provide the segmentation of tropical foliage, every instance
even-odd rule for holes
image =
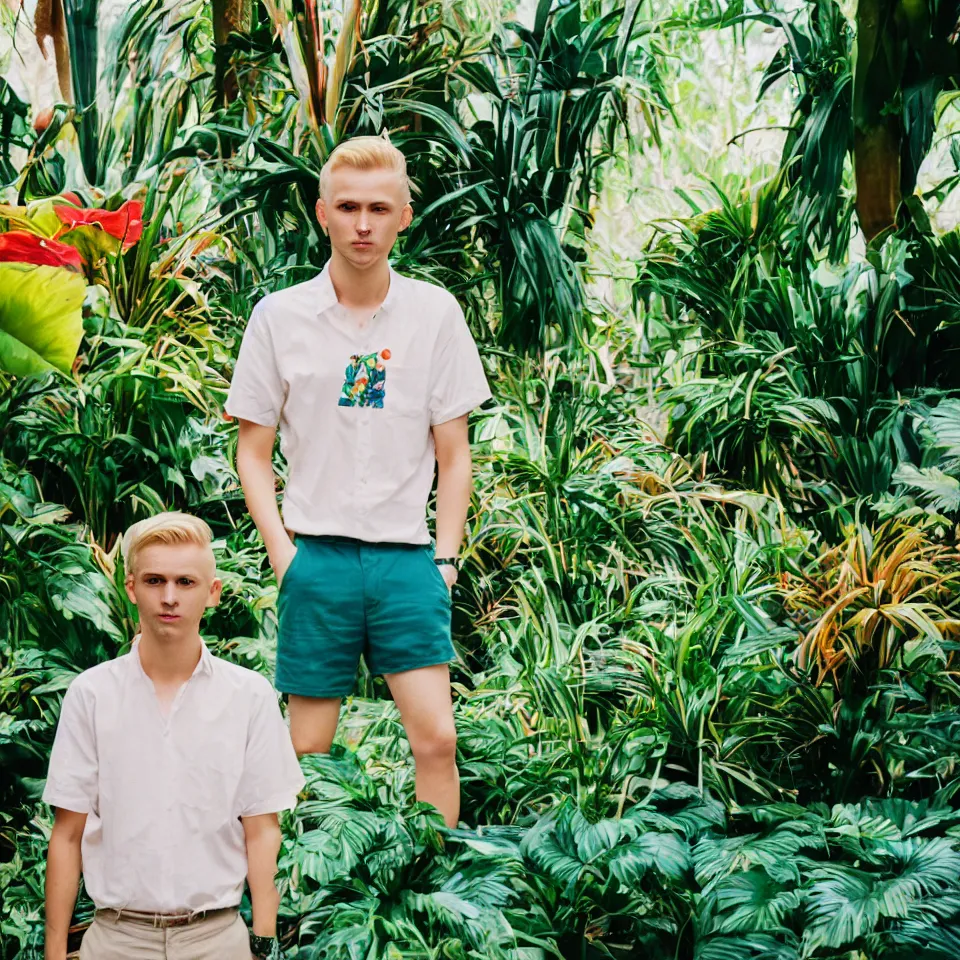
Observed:
[[[330,756],[306,760],[307,798],[284,820],[282,936],[290,957],[522,960],[946,960],[960,955],[960,551],[960,384],[955,357],[960,305],[960,237],[935,226],[959,180],[960,150],[950,139],[958,78],[955,11],[941,3],[663,3],[568,1],[515,11],[474,3],[150,0],[131,5],[109,33],[96,0],[38,4],[34,29],[51,40],[61,99],[30,104],[11,71],[0,87],[0,697],[0,957],[37,957],[42,939],[43,858],[52,820],[39,799],[62,694],[77,672],[126,650],[136,620],[122,587],[119,537],[130,523],[162,508],[188,508],[212,524],[225,597],[203,626],[214,652],[271,675],[278,594],[232,466],[236,432],[221,406],[252,299],[312,275],[330,252],[311,214],[322,161],[345,135],[388,132],[409,156],[420,217],[395,252],[399,268],[450,287],[465,304],[496,398],[473,418],[477,484],[453,615],[458,655],[453,671],[464,809],[456,831],[414,800],[411,754],[381,680],[362,674]],[[731,161],[752,110],[780,129],[773,162]],[[730,115],[695,108],[753,57],[757,70],[726,90]],[[80,897],[73,946],[92,916],[90,900]],[[954,158],[931,185],[923,163]]]

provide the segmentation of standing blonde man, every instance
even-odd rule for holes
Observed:
[[[80,960],[244,960],[279,957],[276,930],[279,896],[274,882],[281,839],[277,812],[293,807],[304,781],[271,683],[255,672],[212,656],[198,632],[204,610],[219,603],[222,585],[216,574],[209,527],[201,519],[178,513],[166,513],[133,525],[124,538],[127,595],[137,606],[142,631],[129,653],[83,672],[71,684],[64,697],[43,797],[56,811],[47,859],[45,960],[63,960],[82,867],[86,889],[98,909],[81,945]],[[247,877],[253,913],[253,937],[237,912]]]
[[[243,341],[225,409],[240,420],[237,466],[248,506],[280,582],[277,687],[289,696],[291,733],[297,753],[327,752],[336,733],[341,699],[352,691],[361,653],[372,671],[384,675],[401,716],[415,760],[417,798],[435,805],[450,826],[458,822],[460,796],[448,664],[454,655],[450,635],[450,601],[472,488],[472,463],[466,415],[491,396],[478,352],[455,298],[441,287],[398,275],[387,260],[399,233],[413,217],[404,155],[382,138],[364,137],[345,142],[332,153],[321,174],[316,216],[331,240],[332,255],[325,269],[314,279],[267,296],[255,306]],[[289,471],[281,515],[277,506],[272,456],[278,426]],[[425,511],[437,467],[436,549],[432,548]]]

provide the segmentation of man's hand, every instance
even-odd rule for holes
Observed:
[[[450,564],[439,564],[438,567],[449,590],[451,591],[458,579],[458,572],[454,566]]]
[[[269,558],[277,579],[278,586],[282,584],[282,581],[294,558],[297,552],[297,547],[288,540],[284,543],[282,540],[275,548],[274,552]]]
[[[255,960],[283,960],[284,955],[280,947],[278,939],[274,937],[258,937],[255,935],[251,935],[251,951]]]

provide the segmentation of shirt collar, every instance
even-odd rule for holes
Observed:
[[[196,666],[190,679],[199,675],[212,675],[214,658],[205,644],[201,641],[201,654],[200,659]],[[140,633],[134,639],[131,648],[130,654],[137,669],[142,676],[147,677],[143,669],[139,653]]]
[[[318,315],[322,315],[326,311],[337,304],[338,300],[329,272],[329,260],[315,280],[314,296]],[[387,294],[378,312],[390,309],[398,303],[405,278],[394,270],[392,265],[388,265],[390,282]]]

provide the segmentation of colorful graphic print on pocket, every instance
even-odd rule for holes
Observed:
[[[348,407],[371,407],[379,409],[384,408],[386,372],[385,362],[389,360],[391,355],[390,350],[385,349],[377,353],[351,356],[345,372],[345,378],[338,405]]]

